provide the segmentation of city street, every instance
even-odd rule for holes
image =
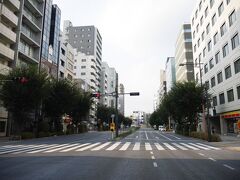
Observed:
[[[39,179],[76,179],[107,180],[146,179],[150,180],[159,179],[212,179],[210,180],[219,179],[239,179],[240,163],[240,153],[237,151],[230,151],[223,147],[217,146],[207,142],[185,137],[168,132],[162,132],[146,128],[141,128],[140,130],[119,141],[111,141],[111,132],[91,132],[83,134],[75,135],[54,137],[8,143],[2,143],[0,147],[0,176],[1,180],[10,179],[26,180]]]

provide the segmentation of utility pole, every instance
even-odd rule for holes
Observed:
[[[116,133],[116,137],[118,137],[118,130],[119,132],[118,126],[119,128],[118,121],[118,73],[116,73],[116,79],[115,94],[115,115],[116,113],[115,118]]]

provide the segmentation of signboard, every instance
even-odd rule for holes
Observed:
[[[237,121],[237,126],[240,131],[240,118],[238,118]]]

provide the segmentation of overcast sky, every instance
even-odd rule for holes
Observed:
[[[107,62],[110,66],[115,68],[119,75],[119,81],[124,84],[126,92],[140,91],[140,97],[133,97],[125,96],[125,111],[126,115],[132,114],[132,111],[144,111],[148,113],[153,112],[153,104],[154,96],[157,92],[160,82],[160,69],[164,69],[167,57],[172,57],[175,53],[175,43],[181,24],[190,22],[190,16],[197,0],[53,0],[60,7],[62,14],[62,20],[70,20],[74,26],[79,26],[92,25],[96,26],[99,30],[103,40],[103,55],[102,59]]]

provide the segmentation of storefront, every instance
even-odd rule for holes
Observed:
[[[234,112],[230,112],[221,114],[222,128],[223,133],[226,134],[226,133],[229,134],[237,134],[238,132],[238,128],[237,124],[239,119],[240,121],[240,111],[232,111]]]

